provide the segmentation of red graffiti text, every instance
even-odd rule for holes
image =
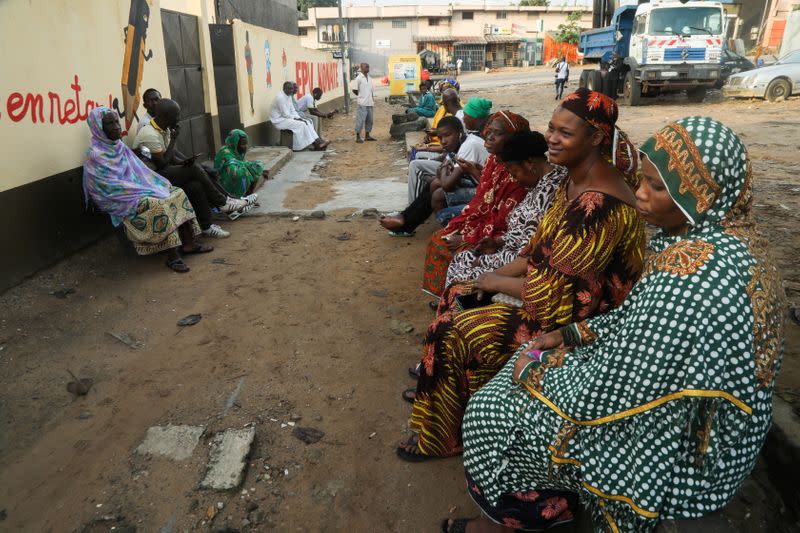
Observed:
[[[63,98],[59,93],[51,91],[44,93],[29,93],[13,92],[9,94],[3,107],[9,119],[17,123],[27,119],[33,123],[72,124],[86,120],[90,111],[94,108],[104,104],[90,99],[81,102],[81,92],[82,88],[79,83],[78,76],[74,74],[74,81],[69,87],[73,92]],[[108,94],[108,106],[112,106],[112,95]]]
[[[298,86],[298,99],[317,86],[324,92],[340,87],[339,83],[338,62],[316,63],[316,78],[314,68],[315,63],[311,62],[297,61],[295,64],[295,79]]]

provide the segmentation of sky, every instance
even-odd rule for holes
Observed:
[[[452,0],[343,0],[344,4],[356,6],[373,5],[448,5],[455,2]],[[485,3],[489,5],[504,5],[517,4],[519,1],[505,0],[466,0],[458,0],[458,5],[482,5]],[[582,5],[591,6],[591,0],[551,0],[549,5],[554,6],[568,5],[566,6]]]

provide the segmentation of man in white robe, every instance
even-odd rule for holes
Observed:
[[[269,119],[278,130],[290,130],[293,134],[293,151],[299,151],[313,145],[315,150],[323,150],[329,145],[329,141],[322,140],[317,134],[310,120],[304,119],[296,110],[294,103],[292,82],[287,81],[283,84],[282,92],[278,94],[272,105]]]

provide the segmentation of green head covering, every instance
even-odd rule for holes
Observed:
[[[489,116],[492,107],[492,103],[490,100],[478,97],[471,97],[463,108],[465,114],[477,119],[485,118]]]
[[[241,154],[238,150],[238,145],[241,139],[244,138],[249,142],[249,138],[247,134],[243,130],[237,129],[232,129],[225,140],[225,146],[233,152],[233,156],[240,160],[244,160],[244,154]]]
[[[657,169],[672,198],[686,216],[691,225],[698,226],[708,223],[733,223],[734,219],[749,216],[751,197],[751,170],[746,148],[736,133],[726,126],[710,118],[694,116],[682,119],[667,126],[650,138],[641,146],[640,151]]]

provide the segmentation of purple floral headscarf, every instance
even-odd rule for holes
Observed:
[[[143,197],[164,198],[169,197],[171,186],[169,182],[146,166],[122,140],[111,141],[105,134],[102,127],[102,117],[108,113],[118,114],[109,107],[101,106],[91,110],[87,122],[92,136],[84,167],[83,186],[86,203],[90,199],[101,210],[110,215],[114,226],[118,226],[122,220],[136,214],[137,207]]]

